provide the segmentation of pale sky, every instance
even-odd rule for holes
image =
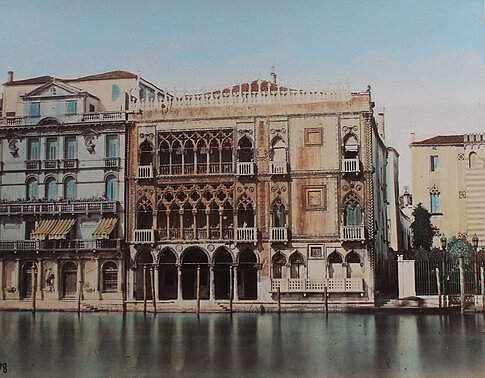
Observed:
[[[370,82],[378,111],[385,107],[387,144],[395,147],[401,155],[401,186],[411,184],[409,143],[411,132],[415,132],[417,140],[436,135],[481,131],[485,131],[485,36],[483,0],[354,0],[286,1],[282,0],[208,1],[134,1],[112,0],[96,1],[0,0],[0,81],[5,83],[8,69],[15,71],[15,79],[46,75],[69,78],[115,70],[140,71],[143,77],[163,88],[200,88],[224,86],[258,78],[269,78],[270,66],[275,66],[279,82],[297,87],[309,86],[331,89],[349,81],[352,91],[364,91]]]

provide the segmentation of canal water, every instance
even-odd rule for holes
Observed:
[[[236,314],[200,314],[156,314],[87,313],[78,315],[74,313],[38,313],[34,316],[27,312],[0,312],[0,361],[7,364],[7,375],[0,364],[0,376],[45,377],[58,377],[191,376],[274,376],[283,377],[306,376],[310,377],[329,376],[480,376],[485,374],[485,317],[481,314],[461,316],[434,316],[382,314]]]

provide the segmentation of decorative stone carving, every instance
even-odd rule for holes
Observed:
[[[17,145],[18,141],[17,139],[11,139],[13,140],[9,140],[8,145],[9,151],[14,157],[18,156],[18,152],[19,148]]]

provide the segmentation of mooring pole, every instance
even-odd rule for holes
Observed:
[[[233,310],[233,287],[234,289],[233,282],[233,274],[234,274],[233,270],[233,266],[230,266],[230,288],[229,292],[230,300],[230,314],[232,314]]]
[[[465,276],[464,261],[463,256],[460,256],[459,259],[460,280],[460,286],[461,306],[461,314],[465,314],[465,284],[466,286]]]
[[[154,313],[158,312],[157,311],[155,294],[155,288],[154,273],[154,269],[152,266],[150,269],[151,293],[153,293],[152,294]]]
[[[199,314],[200,312],[200,265],[197,266],[196,285],[196,313]]]
[[[438,293],[439,302],[439,306],[441,309],[442,305],[442,293],[441,282],[440,271],[439,267],[436,267],[436,277]]]
[[[145,315],[146,313],[147,304],[146,281],[146,265],[143,265],[143,294],[144,306],[144,310],[143,311]]]
[[[281,312],[281,296],[280,287],[278,287],[277,290],[277,296],[278,310],[278,314],[282,313]]]
[[[485,270],[483,266],[481,268],[480,266],[481,282],[481,292],[482,298],[483,312],[485,312]]]
[[[36,265],[32,264],[31,273],[31,285],[32,305],[32,313],[35,313],[36,311],[36,277],[35,266]]]
[[[328,288],[329,287],[325,286],[324,291],[324,297],[325,309],[325,313],[328,313]]]

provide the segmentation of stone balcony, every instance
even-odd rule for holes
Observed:
[[[102,112],[78,114],[66,114],[59,117],[64,124],[85,122],[116,121],[124,121],[128,119],[128,113],[121,111],[114,111],[110,112]],[[34,125],[40,121],[45,117],[18,116],[12,117],[0,118],[0,126],[11,126]]]
[[[137,177],[139,179],[148,179],[153,178],[153,166],[151,165],[148,165],[144,166],[138,166]]]
[[[270,241],[273,242],[283,242],[283,243],[288,241],[288,228],[286,227],[271,227],[270,230]]]
[[[170,228],[168,231],[166,228],[154,230],[152,229],[136,229],[133,234],[133,243],[148,244],[156,242],[181,242],[204,241],[230,241],[242,243],[255,243],[257,240],[257,227],[226,228],[212,228],[208,229],[207,227],[197,228]]]
[[[93,214],[116,213],[118,208],[116,201],[81,201],[63,202],[59,201],[55,202],[38,202],[16,201],[0,203],[0,215],[8,216],[23,215],[36,215],[85,214]]]
[[[338,278],[316,279],[293,279],[271,279],[271,288],[272,292],[277,292],[279,288],[281,293],[312,292],[319,293],[323,293],[326,287],[329,293],[341,293],[339,292],[347,293],[363,293],[364,290],[363,279],[359,278]]]
[[[269,164],[269,173],[272,175],[284,175],[288,173],[288,163],[285,161],[270,161]]]
[[[342,171],[345,173],[356,173],[360,172],[360,162],[358,158],[353,158],[355,159],[342,159]]]
[[[254,163],[252,162],[238,162],[237,165],[237,175],[240,176],[253,176],[254,174]]]
[[[345,241],[361,241],[365,240],[365,231],[364,226],[341,226],[340,234],[340,238]]]
[[[14,252],[15,251],[52,251],[71,250],[75,251],[90,250],[112,250],[114,249],[119,250],[121,243],[121,239],[110,239],[104,240],[89,239],[85,240],[79,239],[73,240],[28,240],[6,241],[4,240],[0,241],[0,251]]]
[[[237,229],[237,242],[244,243],[255,243],[257,240],[257,228],[255,227],[242,227]]]

